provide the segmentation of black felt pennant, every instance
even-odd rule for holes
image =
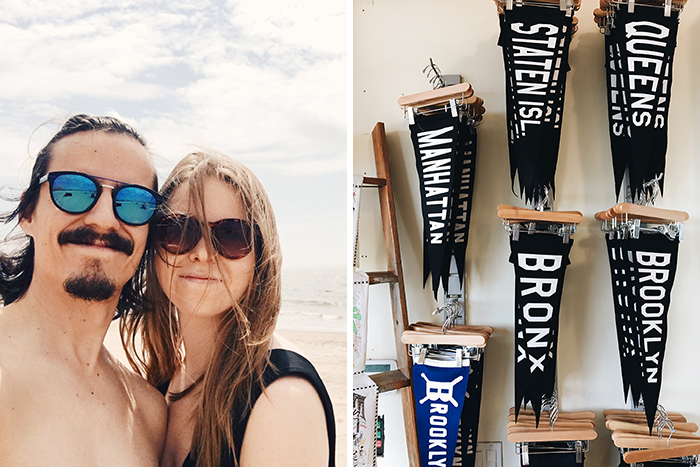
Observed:
[[[509,151],[512,185],[517,174],[519,182],[519,195],[524,196],[527,201],[542,197],[545,191],[554,191],[554,175],[556,168],[561,130],[566,74],[569,70],[568,61],[568,52],[571,36],[572,18],[566,16],[565,12],[555,9],[532,6],[524,6],[507,10],[501,16],[499,44],[502,48],[506,75],[506,107],[508,123]]]
[[[647,234],[641,233],[639,239],[633,241],[634,263],[636,270],[636,310],[638,318],[638,329],[642,386],[641,390],[645,406],[645,411],[650,432],[653,425],[661,387],[663,362],[667,337],[667,321],[671,292],[676,273],[678,249],[678,239],[672,240],[660,234]]]
[[[416,166],[419,179],[423,219],[424,243],[424,282],[432,275],[432,288],[436,297],[442,273],[444,260],[451,248],[449,244],[449,222],[451,218],[451,202],[453,198],[454,176],[455,167],[458,162],[457,154],[459,117],[454,117],[447,113],[440,113],[429,115],[419,115],[415,117],[415,124],[411,125],[411,134],[416,160]]]
[[[628,169],[631,193],[634,197],[649,196],[652,189],[644,185],[665,172],[665,157],[668,143],[667,134],[673,62],[678,27],[679,11],[674,11],[667,17],[662,9],[640,5],[632,14],[623,7],[615,11],[610,33],[606,38],[606,60],[609,127],[616,193],[619,198],[624,172]],[[663,177],[658,183],[663,193]]]
[[[415,122],[410,127],[420,185],[421,201],[423,220],[423,261],[424,285],[431,276],[431,287],[436,298],[440,283],[446,291],[449,278],[451,258],[455,258],[461,286],[465,268],[465,260],[472,204],[476,157],[476,133],[474,122],[467,117],[466,113],[460,112],[455,116],[444,111],[430,114],[415,116]]]
[[[475,467],[477,442],[478,438],[478,430],[482,393],[482,389],[484,362],[484,354],[482,354],[479,360],[472,360],[470,363],[470,372],[464,404],[462,411],[460,425],[460,433],[457,443],[457,451],[461,456],[461,466],[466,467]],[[453,465],[457,465],[456,461]]]
[[[642,400],[650,432],[652,427],[657,408],[661,385],[663,361],[667,336],[667,320],[671,291],[675,278],[677,263],[678,239],[672,240],[661,234],[640,233],[638,239],[607,239],[607,245],[611,271],[616,324],[625,400],[630,392],[634,405],[638,406]]]
[[[544,234],[521,234],[518,241],[511,240],[511,251],[510,262],[514,265],[516,285],[515,291],[515,410],[518,414],[521,406],[531,403],[538,425],[541,406],[543,398],[551,398],[555,382],[557,342],[560,307],[565,269],[569,262],[569,254],[573,241],[564,244],[559,236]]]

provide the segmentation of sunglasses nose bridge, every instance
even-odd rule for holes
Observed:
[[[110,197],[113,201],[114,200],[116,191],[115,191],[117,187],[105,184],[99,184],[98,192],[99,190],[99,192],[97,196],[97,202],[99,202],[99,200],[104,192],[105,187],[106,188],[112,190],[110,191],[111,195]]]
[[[98,223],[107,228],[118,228],[119,224],[119,220],[114,211],[113,205],[114,191],[116,187],[105,184],[98,184],[98,191],[94,205],[86,214],[86,222],[95,224]],[[106,200],[103,199],[104,188],[110,188],[112,196],[108,196]]]
[[[187,254],[189,255],[192,260],[196,259],[202,262],[207,262],[211,259],[213,259],[213,256],[208,249],[206,242],[201,233],[196,243],[192,248]]]

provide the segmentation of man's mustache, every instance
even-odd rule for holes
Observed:
[[[102,246],[124,253],[128,256],[133,255],[134,245],[130,239],[125,238],[114,232],[103,234],[98,233],[89,227],[84,226],[73,230],[61,232],[58,237],[58,241],[59,245],[71,244],[88,245],[97,245]]]

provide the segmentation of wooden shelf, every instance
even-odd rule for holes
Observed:
[[[386,372],[370,375],[369,376],[376,384],[380,393],[403,388],[411,386],[411,381],[407,375],[400,370],[394,370]]]

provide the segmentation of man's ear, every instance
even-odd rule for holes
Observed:
[[[33,237],[34,226],[33,219],[33,215],[30,215],[30,216],[23,218],[19,221],[19,227],[23,230],[25,234],[31,237]]]

